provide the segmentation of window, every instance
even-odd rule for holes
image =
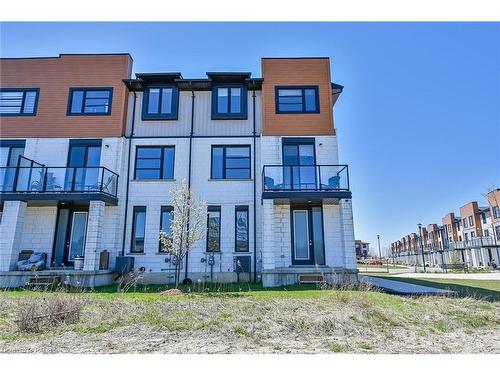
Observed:
[[[39,89],[0,89],[0,116],[35,116],[37,108],[39,92]]]
[[[451,232],[452,231],[451,224],[448,224],[447,226],[448,232]]]
[[[250,146],[212,146],[212,151],[211,160],[212,158],[211,175],[212,179],[251,179],[250,158]]]
[[[247,119],[247,92],[246,87],[239,85],[241,86],[215,86],[212,92],[212,119]]]
[[[471,232],[470,235],[471,233],[471,239],[475,237],[475,232]]]
[[[24,140],[0,140],[0,191],[13,191],[16,184],[16,177],[17,167],[20,163],[21,158],[24,152],[25,142]]]
[[[493,217],[496,219],[500,218],[500,208],[497,204],[497,206],[493,207]]]
[[[174,146],[138,146],[136,149],[135,179],[142,180],[159,180],[161,179],[166,180],[174,178],[174,170],[175,148]]]
[[[111,113],[112,94],[113,90],[112,88],[71,88],[69,96],[68,115],[110,115]]]
[[[312,87],[276,87],[276,113],[319,113],[318,86],[314,86]]]
[[[146,206],[135,206],[133,209],[132,239],[131,249],[130,253],[144,253],[145,232],[146,216]]]
[[[468,220],[469,218],[469,226],[473,226],[474,225],[473,216],[469,216]]]
[[[483,211],[481,214],[481,219],[483,224],[486,224],[487,223],[486,216],[486,215]]]
[[[496,226],[495,229],[495,231],[497,239],[500,239],[500,226]]]
[[[463,227],[466,228],[468,227],[467,218],[464,218],[463,221]]]
[[[178,88],[175,86],[159,86],[157,87],[148,87],[144,92],[142,116],[143,120],[177,120],[178,116]]]
[[[484,235],[485,237],[489,237],[489,230],[487,229],[484,230]]]
[[[248,206],[236,206],[235,211],[235,252],[249,252],[249,217]]]
[[[172,239],[172,233],[170,225],[171,225],[171,221],[173,218],[173,207],[171,206],[162,206],[161,208],[160,229],[164,231],[170,239],[171,237]],[[161,242],[160,241],[159,248],[159,252],[166,252],[166,249],[162,248]]]
[[[457,227],[458,232],[461,228],[461,223],[459,219],[456,223]]]
[[[208,206],[207,229],[207,252],[216,252],[220,251],[220,239],[221,219],[221,215],[220,206]]]

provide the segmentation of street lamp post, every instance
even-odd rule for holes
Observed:
[[[379,259],[381,263],[381,265],[383,264],[382,261],[381,252],[380,239],[380,235],[377,235],[378,246],[379,258]]]
[[[424,273],[426,272],[425,258],[423,246],[422,231],[422,224],[420,223],[418,224],[419,232],[420,248],[422,256],[423,263]]]

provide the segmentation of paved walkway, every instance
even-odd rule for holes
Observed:
[[[436,288],[418,285],[406,282],[403,282],[392,280],[371,276],[360,276],[360,281],[371,284],[376,287],[383,289],[387,291],[399,294],[410,295],[447,295],[454,294],[455,292],[447,290]]]
[[[391,277],[409,278],[430,279],[453,279],[476,280],[487,280],[500,281],[500,272],[482,273],[416,273],[412,272],[408,273],[390,274]]]

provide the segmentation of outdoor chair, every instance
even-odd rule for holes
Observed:
[[[340,185],[340,176],[336,175],[337,176],[330,177],[328,180],[328,184],[323,184],[321,185],[322,189],[327,190],[334,190],[339,189]]]

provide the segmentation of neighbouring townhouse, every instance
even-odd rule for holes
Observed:
[[[500,189],[494,189],[487,194],[487,206],[480,206],[477,201],[472,201],[460,207],[460,216],[456,216],[453,212],[447,213],[442,219],[442,225],[432,224],[422,229],[422,240],[426,265],[445,269],[457,264],[467,268],[496,268],[500,266],[500,211],[499,207],[500,197]],[[406,241],[411,235],[391,244],[392,255],[394,260],[409,265],[422,265],[423,260],[418,250],[406,245]]]
[[[365,242],[361,240],[355,240],[356,257],[359,261],[359,259],[367,258],[369,253],[369,243]]]
[[[195,195],[207,203],[207,229],[205,239],[198,242],[182,263],[182,277],[187,282],[261,280],[265,287],[320,280],[337,281],[356,277],[356,253],[348,166],[340,163],[333,108],[343,88],[331,81],[329,58],[262,58],[262,78],[254,78],[249,72],[208,72],[202,78],[184,78],[180,72],[149,72],[132,74],[132,58],[127,54],[63,55],[51,58],[2,59],[0,96],[1,158],[0,286],[20,286],[44,278],[54,278],[72,284],[95,286],[111,283],[120,274],[130,271],[140,275],[143,283],[173,282],[176,259],[164,251],[159,241],[160,228],[168,232],[174,215],[171,191],[185,181]]]

